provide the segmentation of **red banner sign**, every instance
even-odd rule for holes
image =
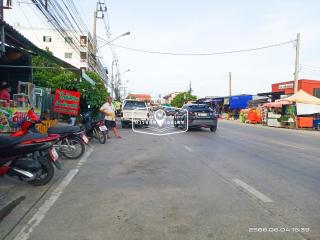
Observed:
[[[80,92],[71,91],[67,90],[60,89],[56,89],[54,100],[54,107],[53,111],[59,113],[70,115],[78,115],[80,99]]]

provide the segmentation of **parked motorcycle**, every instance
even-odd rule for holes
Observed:
[[[59,137],[54,143],[54,148],[65,157],[69,159],[75,159],[79,158],[83,155],[85,151],[85,147],[84,143],[88,144],[88,139],[85,134],[85,132],[78,127],[74,126],[63,126],[59,127],[50,127],[47,132],[49,136],[53,135],[54,136],[59,135]],[[21,130],[10,135],[15,136],[23,136],[29,133],[39,133],[35,126],[36,123],[41,123],[38,117],[34,112],[32,108],[27,112],[27,121],[22,123]]]
[[[108,132],[108,130],[106,126],[105,125],[103,120],[100,120],[94,121],[92,117],[92,112],[87,112],[81,115],[82,118],[83,128],[84,130],[85,128],[86,135],[91,139],[95,138],[96,139],[102,144],[105,144],[106,140],[106,136]]]
[[[34,133],[28,133],[21,136],[9,136],[0,135],[0,176],[9,175],[7,176],[15,177],[34,186],[43,186],[50,182],[54,175],[54,169],[53,165],[58,169],[62,169],[58,160],[59,156],[53,145],[53,141],[56,141],[59,137],[59,135],[53,135],[49,136],[44,134]]]
[[[60,127],[50,127],[47,132],[48,132],[49,136],[52,134],[59,134],[60,136],[59,140],[54,143],[54,146],[57,150],[59,152],[65,157],[69,159],[75,159],[79,158],[84,154],[85,150],[85,144],[88,144],[89,140],[86,135],[84,131],[79,128],[81,127],[75,126],[62,126]]]

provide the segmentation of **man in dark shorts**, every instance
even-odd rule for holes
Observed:
[[[106,127],[114,132],[116,138],[121,138],[119,134],[118,130],[116,126],[115,115],[115,109],[112,103],[112,97],[108,97],[107,101],[100,109],[101,112],[105,113],[105,123]],[[110,138],[109,134],[108,133],[108,138]]]

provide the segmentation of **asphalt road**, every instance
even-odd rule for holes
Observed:
[[[48,188],[33,188],[6,178],[2,188],[11,183],[13,191],[24,191],[25,198],[0,224],[0,240],[24,239],[41,240],[46,239],[95,240],[108,239],[112,240],[205,239],[320,239],[320,133],[268,128],[237,124],[230,122],[221,122],[215,135],[208,130],[192,131],[181,134],[166,136],[156,136],[134,133],[129,129],[121,130],[122,139],[112,139],[105,145],[94,144],[87,155],[79,162],[64,162],[65,169],[58,174],[53,185]]]

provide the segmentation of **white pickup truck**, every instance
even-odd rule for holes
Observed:
[[[122,105],[121,120],[121,124],[122,128],[125,128],[132,124],[132,123],[136,125],[145,125],[145,126],[149,125],[149,116],[150,116],[148,107],[146,103],[141,101],[135,100],[125,100]]]

